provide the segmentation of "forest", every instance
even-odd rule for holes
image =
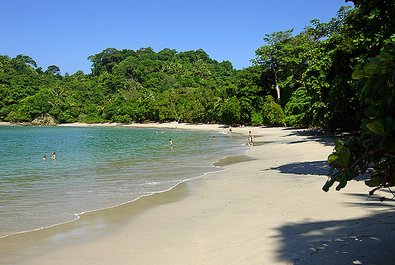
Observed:
[[[83,122],[90,123],[113,122],[124,123],[154,121],[162,122],[175,121],[194,123],[221,123],[235,125],[283,125],[297,127],[318,127],[327,130],[358,131],[363,114],[364,99],[359,99],[352,74],[356,66],[377,55],[386,43],[393,43],[394,11],[393,1],[362,1],[354,0],[354,8],[342,7],[334,18],[325,24],[315,19],[296,36],[291,29],[264,35],[264,46],[257,47],[256,54],[252,55],[251,66],[237,71],[229,61],[218,62],[210,58],[204,50],[182,51],[167,48],[157,52],[148,47],[135,50],[109,48],[88,57],[91,63],[91,73],[85,74],[81,71],[71,74],[60,75],[60,68],[53,64],[45,70],[38,66],[32,57],[21,55],[12,58],[0,54],[0,120],[11,122],[30,122],[38,117],[49,114],[59,123]]]

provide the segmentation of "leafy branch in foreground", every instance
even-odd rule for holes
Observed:
[[[344,188],[350,180],[354,179],[362,174],[369,173],[370,179],[365,181],[366,186],[375,188],[370,192],[370,196],[379,188],[395,186],[395,84],[395,34],[386,41],[384,46],[379,55],[373,58],[369,58],[365,63],[357,66],[352,75],[353,79],[356,80],[357,95],[363,107],[365,117],[361,125],[361,134],[343,141],[337,140],[334,151],[327,159],[331,166],[328,180],[323,187],[323,191],[327,191],[335,182],[339,183],[335,189],[338,190]]]

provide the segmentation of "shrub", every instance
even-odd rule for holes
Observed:
[[[285,109],[285,123],[290,126],[297,127],[301,127],[305,126],[310,123],[310,118],[309,112],[311,104],[311,97],[307,95],[307,91],[303,88],[300,88],[295,91],[292,94],[290,101],[286,104]]]
[[[259,126],[263,124],[263,119],[262,114],[258,112],[254,112],[253,114],[252,112],[251,119],[251,124],[254,126]]]
[[[284,125],[284,120],[285,116],[284,112],[279,104],[277,104],[272,96],[265,96],[265,101],[262,108],[262,113],[264,124],[273,126]]]

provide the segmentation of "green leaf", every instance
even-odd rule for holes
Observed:
[[[328,156],[328,163],[332,163],[340,157],[336,154],[332,154]]]
[[[360,69],[356,69],[352,74],[352,78],[356,80],[359,80],[364,78],[365,76],[365,75],[364,71]]]
[[[346,168],[348,165],[350,156],[350,152],[349,148],[344,147],[338,155],[339,155],[338,163],[339,163],[342,168]]]
[[[376,121],[371,122],[366,124],[366,127],[372,132],[379,135],[384,136],[385,134],[385,132],[384,127],[382,122],[376,120]]]
[[[364,69],[365,73],[370,74],[368,75],[373,75],[379,72],[378,66],[376,64],[372,63],[368,62],[370,63],[366,63],[366,66],[365,64]]]

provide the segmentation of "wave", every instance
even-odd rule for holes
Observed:
[[[217,166],[216,167],[213,162],[212,168],[214,168],[217,170],[202,173],[198,176],[190,178],[179,180],[172,186],[166,189],[147,193],[139,196],[132,200],[123,202],[112,206],[97,209],[93,210],[76,213],[73,214],[74,218],[70,220],[41,227],[28,230],[20,231],[0,236],[0,240],[19,235],[49,229],[68,224],[75,222],[81,219],[85,214],[95,213],[112,209],[120,207],[125,205],[132,204],[142,199],[164,193],[170,192],[174,189],[180,185],[184,184],[191,181],[203,178],[211,174],[214,174],[225,170],[224,168]],[[148,182],[145,184],[149,185],[164,184],[159,182]]]

